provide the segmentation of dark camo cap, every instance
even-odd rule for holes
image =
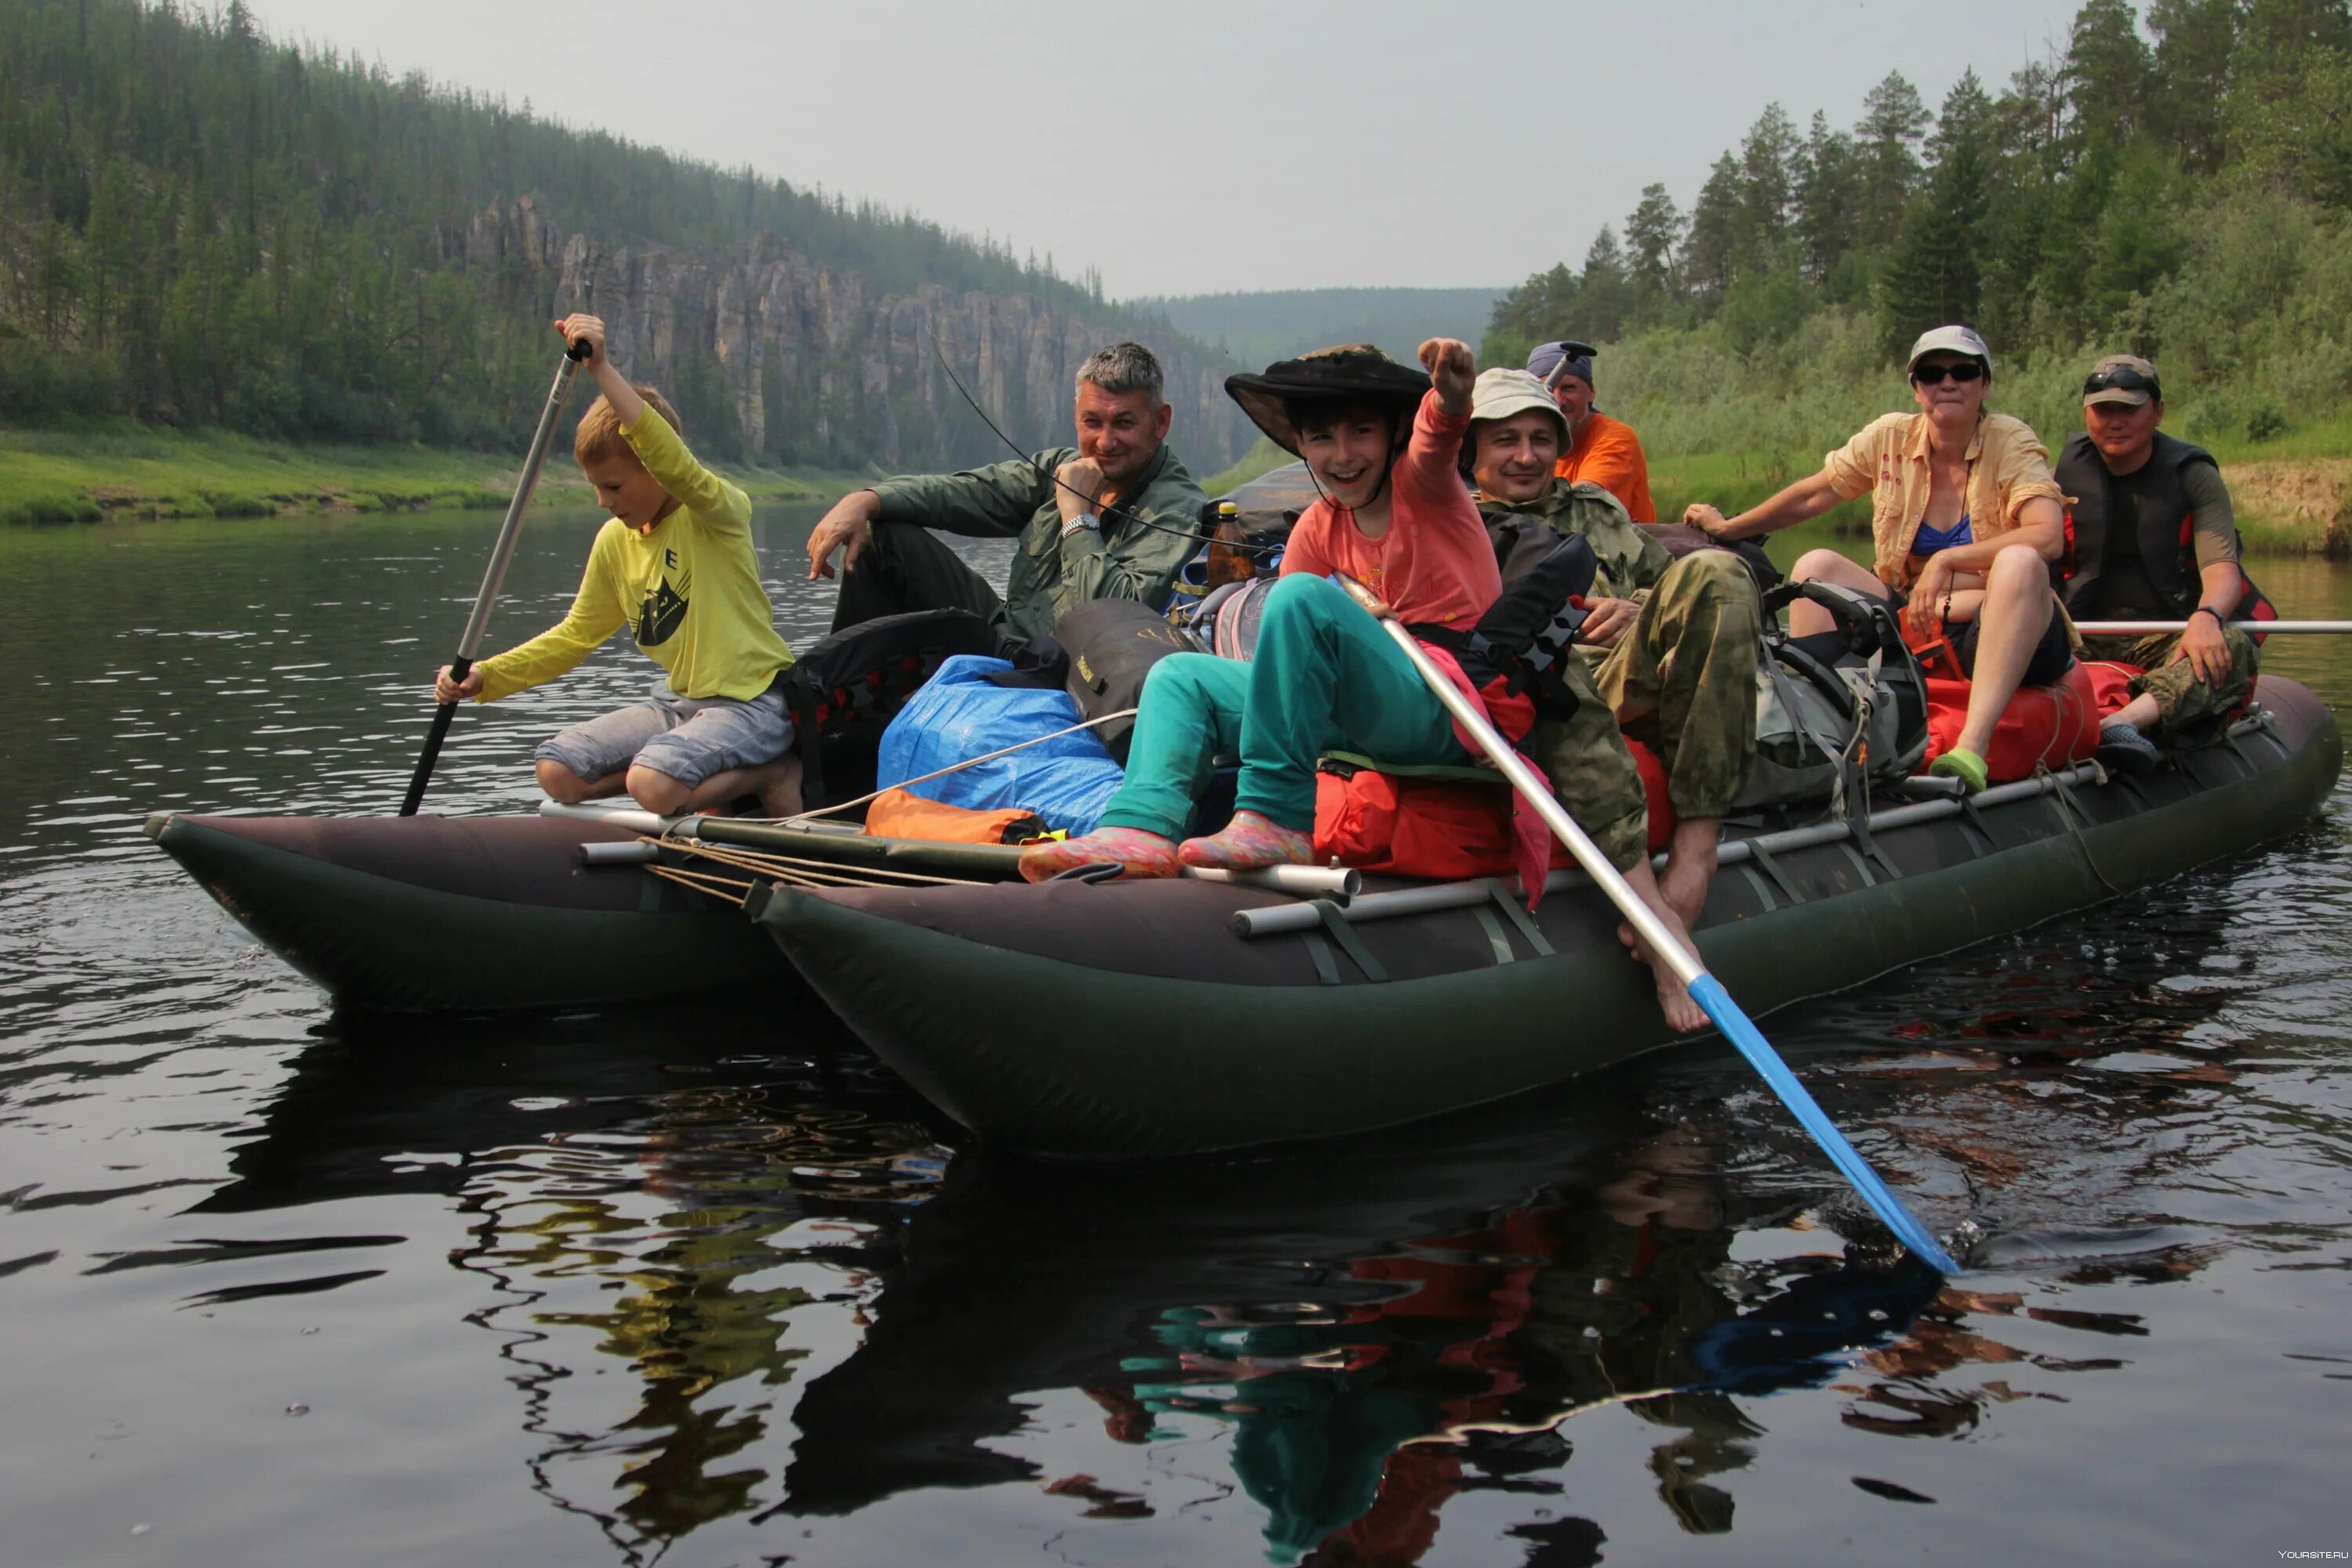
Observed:
[[[2161,395],[2160,384],[2155,366],[2143,357],[2126,354],[2110,354],[2098,361],[2085,384],[2084,402],[2086,406],[2099,404],[2138,407]],[[2133,374],[2111,377],[2111,372],[2129,372]]]

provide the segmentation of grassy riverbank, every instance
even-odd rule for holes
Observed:
[[[205,517],[504,507],[520,466],[512,456],[395,445],[302,445],[265,441],[216,430],[178,431],[122,420],[93,420],[35,428],[0,426],[0,524],[98,521],[110,517]],[[2352,412],[2292,427],[2262,444],[2229,436],[2210,440],[2231,488],[2247,548],[2254,553],[2352,555]],[[1819,450],[1760,450],[1681,454],[1651,451],[1652,487],[1662,520],[1675,517],[1692,500],[1706,500],[1733,510],[1752,504],[1819,464]],[[757,500],[824,503],[869,480],[856,474],[727,466],[722,470]],[[1264,438],[1240,462],[1202,482],[1215,496],[1291,459]],[[587,500],[587,488],[564,453],[556,453],[542,476],[541,489],[550,498]],[[1867,502],[1855,500],[1831,512],[1831,524],[1858,531],[1867,527]]]
[[[519,473],[519,457],[396,445],[299,445],[266,441],[217,430],[175,431],[126,420],[88,420],[41,427],[0,427],[0,523],[80,522],[116,516],[175,517],[256,516],[320,511],[381,511],[441,507],[500,508],[507,503]],[[723,470],[757,500],[826,501],[864,481],[849,474],[728,467]],[[557,452],[542,474],[542,493],[585,501],[589,491],[566,453]]]

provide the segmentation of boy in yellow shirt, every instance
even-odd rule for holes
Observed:
[[[491,700],[545,683],[572,668],[625,624],[642,650],[667,672],[643,701],[567,729],[537,747],[538,781],[551,798],[568,804],[626,793],[641,806],[667,816],[720,806],[749,794],[772,816],[788,816],[801,809],[801,763],[790,750],[795,733],[776,681],[793,658],[772,626],[772,607],[761,583],[745,493],[698,464],[677,433],[676,415],[654,389],[634,387],[610,364],[602,320],[578,313],[554,324],[566,342],[588,342],[586,366],[603,392],[578,426],[574,457],[612,517],[597,533],[575,601],[562,623],[523,644],[477,663],[460,683],[443,667],[435,683],[437,700]]]

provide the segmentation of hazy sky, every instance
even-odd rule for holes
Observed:
[[[1160,5],[798,3],[794,0],[247,0],[274,36],[305,38],[685,153],[880,202],[1052,255],[1064,276],[1096,264],[1113,296],[1339,285],[1506,285],[1563,259],[1577,264],[1601,223],[1621,224],[1646,183],[1662,180],[1686,211],[1711,163],[1776,99],[1803,128],[1816,108],[1850,126],[1868,89],[1891,68],[1909,77],[1932,107],[1971,65],[1990,89],[2063,39],[2076,0],[1972,0],[1968,4],[1532,0],[1486,5],[1205,0]]]

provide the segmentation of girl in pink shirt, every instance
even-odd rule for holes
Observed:
[[[1174,876],[1182,865],[1236,868],[1311,862],[1317,759],[1335,744],[1405,765],[1466,761],[1444,710],[1381,626],[1328,578],[1346,571],[1386,598],[1406,623],[1469,627],[1501,592],[1494,551],[1454,464],[1468,423],[1475,363],[1466,344],[1433,339],[1420,351],[1426,375],[1397,363],[1369,344],[1326,350],[1227,381],[1228,390],[1272,439],[1304,458],[1324,496],[1296,524],[1249,662],[1180,654],[1160,660],[1146,683],[1124,783],[1092,834],[1024,852],[1022,873],[1035,881],[1076,865],[1117,861],[1129,876]],[[1242,760],[1234,819],[1218,834],[1177,843],[1218,754],[1238,751]]]

